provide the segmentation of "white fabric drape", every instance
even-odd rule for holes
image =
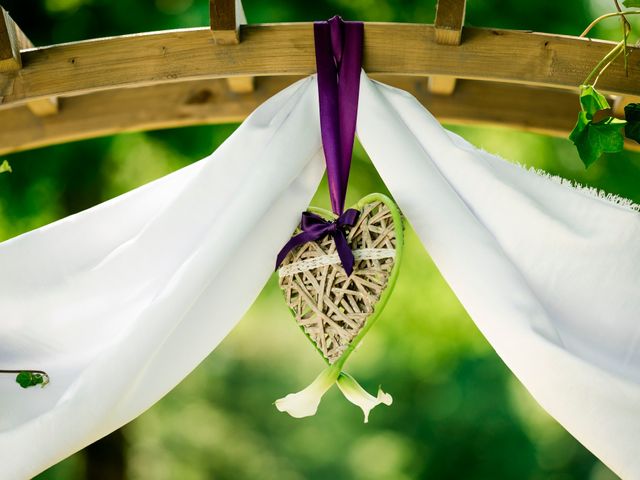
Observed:
[[[640,478],[640,214],[631,208],[605,200],[515,166],[478,149],[442,127],[412,96],[399,90],[362,79],[358,136],[382,177],[448,283],[492,346],[536,399],[565,428],[623,478]]]
[[[0,379],[0,478],[27,478],[136,417],[174,387],[221,341],[248,308],[272,272],[275,255],[287,239],[317,187],[323,171],[315,76],[302,80],[266,102],[210,157],[104,204],[0,244],[0,365],[4,368],[46,368],[53,381],[44,389],[20,390],[10,377]],[[491,344],[543,407],[623,478],[640,478],[640,346],[640,213],[532,173],[479,150],[445,129],[409,94],[371,81],[362,75],[357,134],[385,182],[442,273]]]
[[[22,390],[10,376],[0,379],[0,479],[28,478],[136,417],[174,387],[222,340],[253,302],[274,269],[275,256],[295,227],[302,209],[306,208],[323,174],[316,82],[314,77],[298,82],[261,106],[213,155],[197,163],[94,208],[0,244],[0,365],[4,368],[45,368],[52,378],[48,387]]]

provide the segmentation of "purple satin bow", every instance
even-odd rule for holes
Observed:
[[[302,214],[301,226],[302,232],[289,240],[278,254],[276,268],[281,264],[289,251],[299,245],[330,235],[334,238],[339,257],[348,276],[352,273],[355,260],[346,239],[345,228],[354,225],[359,215],[358,210],[350,209],[344,212],[344,207],[356,126],[364,26],[362,22],[345,22],[338,15],[327,21],[314,23],[314,33],[321,131],[332,210],[339,217],[334,221],[328,221],[308,211]]]
[[[308,242],[318,240],[327,235],[331,235],[334,240],[339,257],[347,275],[351,275],[355,261],[354,256],[348,244],[345,231],[346,227],[353,227],[356,223],[360,213],[357,209],[348,209],[335,220],[331,221],[326,220],[318,215],[310,212],[303,212],[300,226],[303,231],[289,240],[278,254],[277,261],[278,266],[283,262],[287,254],[294,248]]]

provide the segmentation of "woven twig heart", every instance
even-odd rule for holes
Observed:
[[[354,208],[361,212],[356,224],[347,231],[347,240],[354,254],[355,262],[353,273],[347,276],[340,262],[333,239],[329,235],[318,241],[309,242],[294,249],[287,255],[279,271],[280,285],[284,292],[286,301],[292,312],[297,323],[329,364],[342,363],[359,342],[379,315],[394,285],[403,242],[403,231],[400,213],[394,203],[386,195],[372,194],[362,199]],[[328,219],[336,218],[331,212],[314,208],[314,212]]]

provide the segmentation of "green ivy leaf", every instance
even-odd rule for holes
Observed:
[[[607,115],[601,120],[594,122],[594,116],[599,113],[606,113],[610,107],[605,97],[598,92],[591,86],[581,86],[580,102],[582,109],[578,116],[577,122],[569,137],[575,145],[581,159],[586,167],[590,166],[604,153],[614,153],[622,151],[624,144],[624,137],[621,129],[627,122]]]
[[[48,378],[44,375],[40,373],[26,371],[22,371],[16,376],[16,381],[22,388],[26,388],[34,386],[41,384],[43,388],[48,382]]]
[[[636,142],[640,143],[640,104],[636,103],[631,103],[626,105],[624,109],[625,113],[625,118],[627,123],[625,126],[625,136],[636,141]]]
[[[589,85],[587,86],[584,85],[580,87],[580,103],[583,111],[592,118],[598,111],[609,109],[610,107],[605,97],[597,91],[594,87]]]
[[[594,163],[603,153],[614,153],[622,151],[624,144],[624,136],[621,134],[625,121],[610,117],[598,123],[592,123],[591,120],[587,120],[584,112],[580,112],[578,121],[569,138],[571,139],[576,146],[581,159],[585,165],[587,167]]]
[[[640,0],[624,0],[623,3],[624,6],[628,8],[640,7]]]
[[[0,173],[7,172],[12,172],[12,169],[10,165],[7,160],[4,160],[0,165]]]

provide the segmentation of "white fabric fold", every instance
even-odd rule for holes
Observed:
[[[478,149],[442,127],[431,114],[408,93],[372,81],[362,75],[357,133],[366,151],[441,272],[489,342],[540,404],[580,441],[623,478],[640,478],[640,240],[640,214],[636,211],[528,171]]]
[[[317,188],[324,170],[321,146],[315,76],[296,83],[260,106],[213,155],[195,164],[103,204],[0,244],[0,365],[4,368],[46,369],[52,381],[45,389],[20,390],[13,378],[5,375],[0,380],[0,478],[6,479],[30,477],[136,417],[174,387],[226,336],[257,296],[272,273],[277,252],[290,235]]]

